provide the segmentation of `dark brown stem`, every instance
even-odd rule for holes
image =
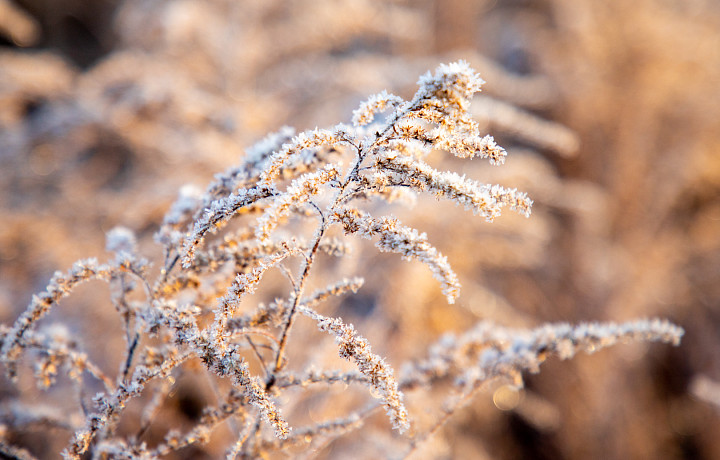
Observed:
[[[302,274],[295,289],[293,301],[286,320],[284,324],[273,371],[268,377],[265,386],[265,390],[269,391],[275,383],[277,373],[283,368],[283,357],[287,343],[289,332],[294,322],[297,315],[297,308],[300,302],[307,278],[322,238],[327,228],[327,222],[322,212],[318,209],[322,220],[313,247],[305,259]],[[367,156],[368,152],[372,152],[375,146],[391,132],[397,119],[401,118],[403,114],[399,114],[381,133],[377,133],[377,137],[373,145],[364,153],[360,147],[353,144],[357,150],[358,156],[357,160],[352,169],[340,186],[334,202],[330,209],[331,211],[344,201],[344,194],[349,184],[356,181],[359,170],[363,161]]]
[[[294,323],[297,312],[297,308],[300,302],[306,281],[311,267],[318,250],[319,245],[326,230],[328,223],[320,209],[316,207],[322,220],[313,247],[305,258],[304,264],[300,278],[295,288],[293,302],[284,325],[277,353],[273,372],[269,374],[264,390],[269,391],[276,381],[276,374],[283,368],[283,357],[291,327]],[[358,160],[339,188],[334,202],[330,209],[334,209],[342,201],[342,197],[348,185],[354,181],[360,166],[365,156],[358,148]]]
[[[295,290],[293,302],[284,325],[282,334],[276,357],[275,364],[271,379],[266,385],[266,389],[270,388],[271,384],[274,380],[274,375],[281,370],[282,366],[284,351],[287,343],[288,335],[296,317],[297,307],[300,301],[309,272],[311,266],[317,253],[320,243],[325,231],[326,223],[324,218],[310,253],[306,256],[301,276]]]

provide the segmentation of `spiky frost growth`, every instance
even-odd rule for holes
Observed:
[[[169,275],[162,287],[162,295],[167,296],[189,287],[199,285],[203,276],[219,271],[228,264],[232,264],[236,272],[244,273],[256,266],[260,260],[291,248],[294,253],[300,253],[309,251],[309,243],[305,238],[277,239],[272,239],[262,243],[253,239],[254,231],[246,230],[234,235],[226,236],[222,242],[211,245],[206,249],[196,250],[191,265],[184,271]],[[349,254],[350,250],[349,246],[344,242],[335,238],[327,238],[319,244],[318,250],[333,257],[342,257]]]
[[[257,239],[261,242],[267,242],[271,233],[275,228],[281,218],[289,214],[293,206],[297,206],[309,200],[320,192],[322,186],[337,179],[340,173],[336,165],[330,164],[315,172],[306,174],[297,179],[293,180],[291,184],[283,194],[277,196],[273,202],[265,209],[263,214],[258,220],[258,224],[255,233]]]
[[[339,355],[343,358],[353,361],[358,367],[359,371],[369,379],[369,385],[377,391],[382,399],[393,427],[403,432],[409,428],[409,424],[407,411],[402,402],[403,395],[398,389],[398,385],[394,377],[392,368],[386,363],[384,359],[373,353],[366,339],[358,334],[352,325],[345,324],[341,319],[323,316],[308,308],[302,307],[300,311],[317,322],[319,329],[333,334],[338,345]]]
[[[119,254],[122,253],[132,254],[136,252],[137,246],[136,238],[133,232],[129,229],[125,227],[115,227],[108,232],[106,239],[106,249]]]
[[[226,198],[214,201],[210,207],[204,211],[202,217],[195,222],[191,236],[185,239],[182,251],[183,258],[182,263],[185,268],[189,267],[194,257],[195,248],[204,240],[206,234],[215,232],[235,214],[239,209],[248,206],[262,199],[273,195],[273,191],[266,187],[259,186],[248,189],[244,189],[232,194]]]
[[[491,164],[503,164],[506,154],[505,150],[497,145],[491,136],[480,136],[478,124],[468,115],[470,99],[475,93],[480,91],[483,81],[466,62],[462,60],[454,63],[440,65],[434,75],[427,73],[418,80],[419,89],[412,101],[422,101],[415,116],[435,124],[436,128],[425,134],[424,139],[432,143],[435,148],[448,151],[461,158],[481,157],[490,159]]]
[[[244,394],[250,404],[258,408],[265,419],[273,427],[276,438],[285,439],[289,434],[291,429],[288,424],[282,417],[275,404],[271,401],[258,378],[251,375],[247,363],[241,360],[234,348],[218,359],[216,360],[217,366],[215,367],[219,375],[231,375],[235,385],[244,389]]]
[[[251,315],[245,315],[241,317],[229,319],[227,326],[228,330],[232,332],[239,330],[249,330],[266,326],[276,326],[280,324],[282,317],[289,308],[290,302],[280,299],[276,299],[275,301],[267,305],[260,304]],[[363,278],[354,278],[350,279],[344,279],[337,282],[322,289],[316,291],[306,298],[300,300],[298,304],[308,308],[313,308],[327,299],[332,296],[339,296],[351,292],[355,293],[361,287],[364,282]]]
[[[656,319],[651,320],[641,320],[618,324],[612,323],[595,323],[583,324],[573,327],[568,324],[546,325],[524,334],[520,331],[510,331],[513,335],[508,345],[490,349],[481,355],[479,373],[469,372],[465,378],[485,380],[490,377],[501,376],[512,378],[517,382],[521,382],[521,371],[537,373],[540,365],[550,354],[555,353],[562,359],[569,359],[582,351],[589,353],[626,341],[643,341],[650,342],[657,341],[677,345],[684,333],[683,329],[667,321]]]
[[[592,353],[615,344],[635,341],[648,342],[661,342],[677,345],[684,333],[683,329],[665,320],[651,319],[619,323],[584,323],[574,326],[564,323],[546,325],[530,330],[505,328],[490,322],[481,322],[467,332],[458,336],[446,335],[431,349],[428,359],[417,363],[406,370],[403,380],[403,386],[411,386],[453,375],[465,384],[473,385],[498,377],[510,378],[521,386],[523,372],[539,372],[539,367],[550,355],[555,354],[562,359],[569,359],[582,351]]]
[[[178,197],[164,217],[162,225],[155,235],[155,240],[159,243],[168,246],[177,245],[182,239],[182,233],[179,229],[181,224],[191,218],[193,214],[200,205],[202,198],[202,191],[197,187],[190,185],[184,185],[179,192]]]
[[[327,299],[333,296],[340,296],[349,292],[356,293],[361,288],[364,283],[364,278],[355,277],[351,279],[344,279],[331,285],[329,285],[323,289],[318,290],[311,294],[308,299],[303,300],[303,305],[309,308],[313,308]]]
[[[79,284],[94,279],[100,279],[108,281],[113,271],[118,268],[107,265],[100,265],[96,259],[87,259],[75,263],[67,273],[56,272],[44,292],[34,296],[30,304],[25,311],[17,320],[6,336],[0,351],[2,359],[6,366],[8,374],[11,378],[16,375],[15,362],[22,350],[22,342],[25,332],[49,311],[51,307],[64,297],[70,294],[73,288]]]
[[[430,245],[425,234],[407,227],[401,226],[397,220],[389,217],[373,218],[367,214],[351,208],[344,208],[339,210],[333,215],[333,219],[342,225],[346,233],[351,234],[356,233],[360,236],[369,239],[377,235],[379,239],[375,245],[382,251],[398,253],[408,260],[417,260],[426,264],[431,270],[434,276],[440,283],[449,303],[454,303],[459,293],[460,285],[456,274],[450,267],[446,258],[437,249]]]
[[[86,353],[77,351],[71,342],[69,331],[62,325],[56,324],[40,332],[29,330],[23,334],[23,347],[32,350],[37,356],[35,363],[35,377],[40,388],[47,388],[54,384],[58,373],[64,367],[68,376],[78,384],[82,383],[82,375],[86,372],[103,383],[106,389],[111,389],[113,384],[110,378],[96,365],[90,361]],[[4,342],[11,330],[7,327],[0,324],[0,342]]]
[[[352,122],[356,126],[363,126],[372,122],[378,112],[383,112],[390,107],[396,107],[404,102],[401,98],[385,91],[373,96],[372,96],[366,101],[362,103],[360,107],[353,112]]]
[[[154,378],[169,375],[170,372],[187,358],[189,354],[168,355],[161,365],[153,369],[142,366],[138,366],[135,370],[131,382],[127,384],[120,384],[115,391],[109,394],[99,394],[94,398],[99,411],[89,415],[83,428],[75,433],[68,448],[62,453],[64,458],[79,459],[82,454],[86,452],[91,442],[98,432],[104,429],[113,419],[117,418],[129,399],[140,395],[147,383]]]
[[[258,264],[251,272],[238,274],[225,296],[220,299],[219,306],[215,311],[215,323],[210,340],[219,341],[217,345],[221,345],[224,340],[223,335],[227,326],[228,320],[232,318],[234,312],[244,295],[253,293],[265,272],[278,264],[284,259],[297,252],[286,245],[282,251],[267,257],[259,262]]]
[[[470,66],[465,60],[460,60],[449,64],[440,64],[433,75],[429,72],[423,75],[419,78],[417,84],[421,89],[417,92],[422,95],[423,91],[427,95],[450,101],[461,109],[466,108],[469,103],[470,98],[476,93],[480,91],[481,87],[485,82]]]
[[[292,156],[301,154],[303,151],[316,149],[323,146],[329,146],[340,145],[346,143],[343,133],[345,127],[339,126],[334,132],[329,130],[319,129],[301,133],[295,137],[288,143],[284,144],[281,149],[273,154],[268,161],[268,167],[261,173],[260,180],[261,185],[270,186],[280,173],[284,165]]]
[[[404,155],[400,155],[393,151],[389,151],[378,157],[378,168],[393,173],[388,178],[388,185],[405,184],[420,192],[429,191],[440,197],[449,199],[482,216],[487,220],[491,221],[501,214],[501,208],[508,205],[511,209],[529,217],[531,210],[532,202],[525,193],[519,192],[515,189],[506,189],[498,185],[488,184],[484,185],[453,172],[441,172],[420,160]]]
[[[264,138],[257,142],[251,147],[247,149],[244,161],[245,165],[252,165],[252,169],[259,172],[263,171],[272,153],[282,148],[284,144],[290,142],[296,133],[294,128],[287,126],[283,126],[277,131],[269,134]]]
[[[174,305],[155,305],[155,318],[149,318],[149,323],[160,323],[174,329],[175,341],[183,344],[190,348],[191,352],[200,357],[210,371],[222,377],[229,377],[238,388],[242,388],[248,403],[258,408],[265,419],[274,429],[276,436],[283,438],[288,435],[290,428],[256,377],[252,376],[237,343],[229,343],[230,334],[225,327],[231,311],[218,309],[215,322],[203,331],[199,329],[194,317],[197,312],[191,309],[173,308]],[[274,263],[270,261],[256,271],[254,276],[250,276],[245,281],[252,284]],[[231,289],[229,296],[241,295],[245,288]],[[275,263],[283,258],[278,257]],[[237,286],[244,285],[241,281]]]

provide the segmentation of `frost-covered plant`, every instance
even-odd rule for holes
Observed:
[[[87,409],[63,455],[76,459],[90,450],[98,457],[155,458],[208,438],[216,426],[232,417],[237,423],[236,441],[229,446],[227,456],[257,457],[295,445],[333,439],[360,426],[378,404],[383,406],[392,425],[412,448],[435,430],[422,433],[411,431],[412,416],[404,404],[402,392],[450,379],[464,395],[498,376],[521,384],[522,371],[535,372],[549,353],[568,359],[580,350],[592,351],[624,339],[678,343],[683,330],[667,322],[655,320],[613,325],[548,325],[532,331],[509,330],[484,322],[459,337],[446,336],[431,349],[426,359],[405,363],[399,376],[388,361],[372,351],[369,341],[344,319],[319,313],[323,300],[361,289],[362,278],[332,280],[310,293],[311,275],[320,253],[347,257],[347,246],[335,236],[341,232],[375,240],[378,250],[421,262],[430,269],[450,304],[459,296],[460,282],[447,260],[428,240],[426,235],[388,215],[378,215],[377,200],[392,201],[402,195],[427,193],[456,203],[492,222],[505,207],[529,217],[533,202],[524,193],[434,168],[424,160],[432,150],[447,151],[460,158],[484,158],[501,165],[507,153],[489,136],[483,136],[468,112],[471,98],[484,81],[462,60],[422,76],[411,101],[383,92],[370,98],[353,113],[353,124],[296,133],[286,127],[249,150],[242,164],[219,175],[204,193],[185,187],[155,236],[164,248],[165,261],[156,280],[151,281],[149,263],[138,255],[133,234],[121,228],[109,233],[108,248],[117,255],[105,265],[93,259],[76,263],[67,273],[56,273],[44,293],[39,293],[12,327],[2,327],[2,361],[10,378],[18,374],[18,361],[25,350],[36,355],[38,383],[49,387],[63,365],[80,387],[86,372],[103,383],[105,389],[94,397],[95,408]],[[152,380],[171,382],[172,373],[192,359],[199,360],[207,371],[232,383],[232,390],[214,407],[206,408],[198,425],[185,433],[172,431],[155,447],[117,434],[116,425],[130,399],[143,394]],[[113,380],[61,337],[34,330],[38,320],[82,282],[100,278],[113,286],[112,301],[123,322],[127,348],[121,367]],[[367,386],[379,402],[335,420],[292,429],[279,402],[291,391],[313,384],[355,383]],[[335,338],[339,354],[357,370],[321,369],[291,370],[288,349],[295,325],[301,315]],[[290,285],[289,293],[269,304],[256,304],[250,296],[274,267],[284,274]],[[148,426],[158,401],[149,404],[140,426]],[[251,372],[250,359],[260,362],[261,374]],[[170,384],[160,387],[159,394],[168,394]],[[230,273],[230,283],[217,281]],[[211,237],[222,230],[225,238]]]

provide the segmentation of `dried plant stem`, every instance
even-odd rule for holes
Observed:
[[[327,229],[328,222],[322,212],[318,209],[319,214],[321,219],[321,223],[317,230],[313,245],[309,252],[306,256],[303,264],[300,278],[295,287],[293,302],[291,306],[283,327],[280,342],[275,360],[274,369],[272,373],[268,378],[266,385],[266,392],[274,385],[277,373],[283,369],[283,357],[290,331],[297,315],[297,308],[301,300],[305,285],[307,279],[322,239]],[[361,164],[365,157],[361,152],[361,149],[356,147],[358,150],[358,156],[354,166],[343,182],[337,193],[333,204],[330,208],[331,212],[341,203],[343,194],[348,185],[352,182],[357,175]]]
[[[235,459],[241,452],[241,448],[243,448],[247,440],[252,433],[252,432],[249,428],[249,423],[246,423],[245,428],[238,439],[233,445],[226,457],[228,459]]]
[[[324,234],[326,227],[325,220],[321,213],[322,223],[318,230],[313,246],[305,257],[300,278],[296,285],[293,297],[293,302],[284,324],[277,352],[273,371],[266,385],[266,391],[274,385],[275,375],[283,368],[283,356],[287,343],[288,335],[297,314],[297,308],[303,293],[305,284],[307,279],[321,240]]]

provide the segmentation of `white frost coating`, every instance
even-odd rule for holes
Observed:
[[[106,249],[109,251],[119,253],[123,252],[131,254],[131,253],[135,252],[136,246],[136,240],[135,235],[129,228],[118,226],[109,231],[106,236]]]

